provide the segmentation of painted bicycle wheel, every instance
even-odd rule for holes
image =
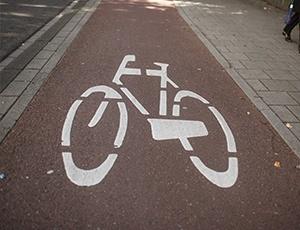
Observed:
[[[216,119],[223,132],[225,136],[227,146],[228,158],[228,167],[226,171],[219,172],[208,167],[204,164],[198,156],[190,156],[190,159],[199,172],[207,178],[211,182],[219,187],[224,188],[228,188],[234,185],[238,177],[238,161],[237,157],[233,156],[237,151],[235,140],[231,130],[226,121],[219,111],[213,106],[204,98],[197,94],[191,91],[187,90],[181,90],[176,93],[174,100],[173,111],[173,117],[179,117],[181,109],[181,100],[184,98],[192,98],[201,102],[205,104]],[[199,123],[191,124],[191,129],[188,129],[189,133],[185,137],[181,137],[180,140],[185,150],[190,151],[194,150],[190,143],[188,139],[190,133],[194,131],[190,136],[200,134],[197,136],[205,136],[209,134],[203,122],[196,121]],[[194,120],[189,122],[195,122]]]
[[[100,122],[103,115],[106,109],[108,104],[113,100],[118,100],[122,99],[121,95],[117,91],[107,86],[101,85],[99,86],[95,86],[88,89],[82,94],[80,99],[75,100],[71,106],[68,112],[63,126],[61,139],[62,139],[61,146],[67,147],[71,147],[71,138],[73,122],[77,111],[84,99],[95,93],[104,93],[104,100],[100,104],[94,115],[87,126],[94,127]],[[112,168],[118,156],[117,154],[113,153],[109,153],[107,157],[98,167],[88,170],[82,169],[76,166],[73,160],[72,152],[62,152],[63,161],[67,176],[71,182],[79,186],[92,186],[97,184],[101,182]],[[117,103],[120,115],[119,127],[114,141],[114,147],[117,148],[121,147],[127,130],[128,116],[126,106],[124,102],[118,101]]]

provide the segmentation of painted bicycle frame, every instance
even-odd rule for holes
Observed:
[[[227,146],[227,150],[231,155],[237,152],[235,140],[230,128],[221,113],[204,98],[194,92],[187,90],[179,90],[174,97],[172,111],[172,119],[164,117],[167,115],[167,86],[170,85],[178,89],[178,85],[169,78],[167,72],[168,64],[155,62],[154,63],[160,69],[146,69],[146,75],[149,77],[160,77],[160,89],[159,118],[152,118],[147,110],[130,91],[126,88],[121,80],[122,76],[127,75],[142,76],[140,68],[128,68],[127,64],[136,60],[135,55],[126,55],[123,59],[112,81],[118,86],[123,93],[132,103],[137,108],[141,114],[145,116],[151,127],[152,136],[154,140],[179,140],[186,151],[192,151],[194,150],[188,138],[207,136],[208,131],[205,125],[202,121],[186,120],[179,119],[181,108],[180,104],[182,99],[188,97],[199,101],[205,104],[217,120],[223,131],[226,138]],[[89,88],[82,94],[80,99],[75,100],[68,111],[62,130],[62,146],[67,147],[71,146],[71,131],[76,112],[84,99],[95,93],[104,93],[104,99],[100,104],[94,115],[87,126],[91,127],[95,127],[100,121],[110,101],[118,99],[117,103],[120,115],[119,127],[114,142],[114,147],[119,148],[122,146],[126,133],[128,125],[128,114],[126,104],[122,101],[122,95],[113,88],[104,85],[100,85]],[[79,186],[93,186],[99,184],[105,177],[112,168],[118,156],[116,153],[109,153],[105,161],[96,168],[88,170],[78,168],[75,164],[71,152],[62,152],[63,161],[67,176],[73,183]],[[216,171],[208,167],[196,156],[190,156],[190,159],[198,171],[212,183],[221,188],[229,188],[235,184],[238,176],[238,160],[236,156],[228,156],[228,169],[223,172]]]

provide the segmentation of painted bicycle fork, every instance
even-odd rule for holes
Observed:
[[[207,105],[209,109],[219,123],[225,135],[227,143],[227,149],[229,153],[236,153],[236,147],[234,138],[232,133],[224,118],[215,107],[209,106],[209,102],[198,94],[188,90],[179,90],[175,96],[172,111],[172,115],[175,119],[157,118],[146,118],[151,126],[152,136],[154,140],[164,140],[179,139],[185,151],[194,151],[188,139],[188,138],[205,136],[209,135],[207,129],[203,122],[199,121],[185,120],[176,119],[180,116],[180,103],[183,98],[188,97],[198,100]],[[88,125],[89,127],[93,127],[100,121],[105,110],[110,100],[119,99],[123,98],[117,91],[107,86],[101,85],[92,87],[87,90],[81,95],[81,99],[75,101],[69,110],[62,131],[62,146],[70,146],[71,130],[74,118],[79,107],[83,99],[94,93],[100,92],[105,94],[104,98]],[[68,177],[74,184],[81,186],[91,186],[100,183],[111,169],[117,158],[117,154],[111,153],[101,165],[95,169],[87,170],[80,169],[74,164],[71,152],[62,152],[65,169]],[[209,168],[196,156],[191,156],[190,159],[199,172],[205,176],[208,180],[219,187],[226,188],[233,186],[237,180],[238,174],[238,162],[236,157],[228,157],[228,169],[224,172],[218,172]],[[125,75],[132,75],[141,76],[141,69],[127,67],[127,63],[135,61],[135,55],[126,55],[123,59],[114,77],[112,82],[120,86],[121,90],[139,111],[146,116],[150,115],[146,109],[131,93],[122,83],[121,77]],[[146,75],[150,77],[160,77],[160,95],[159,114],[162,118],[167,115],[167,85],[170,84],[175,88],[179,88],[167,75],[168,64],[155,62],[153,63],[161,68],[157,70],[153,69],[146,69]],[[115,148],[121,147],[127,130],[128,116],[126,106],[124,102],[117,102],[120,114],[119,128],[114,143]]]

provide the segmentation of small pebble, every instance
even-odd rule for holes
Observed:
[[[0,172],[0,180],[4,180],[6,177],[6,175],[2,172]]]
[[[54,171],[55,170],[50,170],[48,171],[47,172],[48,176],[49,175],[53,173]]]

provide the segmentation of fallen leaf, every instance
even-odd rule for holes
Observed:
[[[278,168],[282,167],[281,166],[280,162],[279,161],[275,161],[274,166]]]

